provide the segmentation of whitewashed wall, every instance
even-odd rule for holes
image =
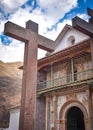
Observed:
[[[10,119],[9,128],[4,130],[18,130],[19,126],[19,117],[20,111],[17,107],[17,109],[11,110],[10,113]]]
[[[69,40],[68,42],[69,37],[73,36],[75,39],[75,44],[79,44],[78,43],[86,40],[89,39],[89,36],[84,34],[80,32],[75,29],[71,28],[64,36],[61,41],[58,45],[53,53],[55,53],[64,49],[68,48],[69,46]]]

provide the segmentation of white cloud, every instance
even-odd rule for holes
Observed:
[[[58,1],[54,0],[49,1],[51,0],[44,1],[42,0],[38,0],[38,2],[40,6],[40,8],[36,8],[36,9],[32,11],[32,13],[28,12],[31,10],[31,5],[30,7],[26,6],[26,8],[22,9],[23,8],[19,8],[15,13],[11,15],[10,20],[22,26],[27,20],[31,19],[38,23],[39,23],[39,25],[41,29],[42,30],[42,28],[44,32],[48,26],[49,29],[52,25],[53,25],[58,22],[60,18],[62,18],[65,14],[66,13],[68,12],[73,8],[77,6],[77,0],[56,0]],[[16,0],[18,1],[12,0],[2,0],[0,4],[2,9],[5,11],[10,9],[11,10],[12,10],[19,7],[27,1],[28,0]],[[42,12],[42,9],[47,10],[44,12]],[[43,31],[41,31],[39,31],[41,32]]]
[[[54,0],[49,0],[45,1],[41,0],[38,0],[39,4],[42,9],[44,9],[46,17],[47,20],[52,19],[56,22],[57,21],[65,15],[65,13],[69,12],[70,10],[77,6],[77,0],[56,0],[58,1]]]
[[[40,4],[40,8],[36,8],[32,13],[30,13],[31,7],[26,6],[26,8],[22,9],[23,8],[19,8],[15,13],[11,15],[9,20],[13,22],[22,26],[25,26],[25,22],[29,20],[29,19],[34,21],[38,23],[39,25],[39,29],[40,27],[39,31],[42,35],[43,34],[46,32],[47,28],[51,28],[51,26],[55,24],[55,23],[59,21],[59,19],[63,17],[65,14],[66,13],[72,9],[73,7],[77,5],[77,0],[56,0],[58,1],[54,0],[49,1],[51,0],[44,1],[42,0],[38,0],[39,4]],[[27,1],[28,0],[20,0],[22,1],[18,0],[19,1],[11,0],[2,0],[1,5],[3,4],[2,9],[4,5],[6,7],[7,5],[6,9],[9,8],[13,8],[13,9],[20,6],[21,5]],[[42,8],[46,9],[47,7],[47,12],[45,13],[41,12]],[[3,21],[4,24],[6,22],[4,21]],[[4,11],[5,9],[4,7]],[[2,23],[2,21],[0,22]],[[66,8],[63,8],[64,7]],[[3,29],[3,26],[2,27]]]
[[[65,19],[62,23],[58,23],[57,26],[57,28],[55,28],[51,31],[47,31],[45,35],[47,37],[50,39],[55,40],[64,27],[66,24],[71,25],[72,25],[72,21],[68,19],[66,21]]]
[[[9,13],[14,10],[18,8],[26,2],[28,0],[1,0],[0,3],[0,8],[6,13],[8,13],[9,11]]]
[[[12,44],[9,45],[11,46],[6,46],[1,43],[0,44],[0,60],[4,62],[11,62],[22,61],[23,63],[24,55],[24,46],[25,44],[20,42],[16,40],[13,40]],[[39,59],[45,56],[46,52],[46,51],[39,49],[38,50],[38,59]]]
[[[4,61],[5,62],[12,62],[19,61],[23,61],[24,49],[24,44],[22,43],[18,43],[20,42],[15,40],[12,42],[13,43],[9,45],[11,46],[6,46],[1,43],[0,44],[0,60]]]

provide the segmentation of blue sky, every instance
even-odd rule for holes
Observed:
[[[7,21],[11,21],[21,26],[25,27],[25,22],[29,20],[33,20],[35,22],[39,24],[39,32],[40,34],[53,40],[55,40],[58,35],[62,29],[65,25],[66,24],[71,24],[71,19],[76,16],[78,16],[85,20],[88,20],[89,16],[87,14],[87,7],[93,9],[93,0],[46,0],[48,1],[40,0],[2,0],[0,3],[0,60],[4,60],[2,61],[7,62],[21,61],[23,60],[24,46],[24,44],[11,38],[5,36],[3,32],[4,30],[4,25]],[[43,56],[46,53],[43,51],[39,50],[38,56],[39,58]]]

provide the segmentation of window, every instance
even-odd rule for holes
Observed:
[[[70,36],[68,39],[68,42],[69,46],[73,46],[75,43],[75,37],[74,36]]]

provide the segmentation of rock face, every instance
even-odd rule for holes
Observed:
[[[9,118],[9,109],[13,107],[15,107],[19,105],[20,105],[21,94],[22,80],[22,69],[19,68],[23,65],[22,64],[21,62],[11,63],[4,63],[0,61],[0,127],[7,127],[8,123],[7,122]]]

